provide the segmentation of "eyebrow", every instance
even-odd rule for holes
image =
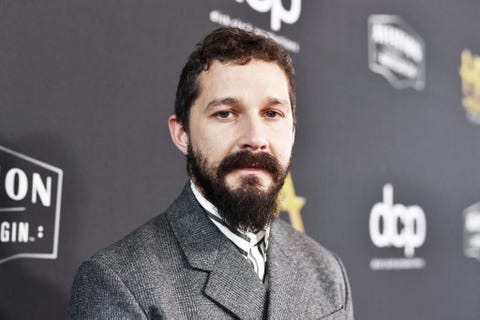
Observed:
[[[205,110],[210,110],[208,109],[213,108],[222,105],[226,105],[230,106],[235,105],[240,105],[241,103],[239,99],[231,97],[227,97],[225,98],[221,98],[215,99],[209,102],[206,107]],[[280,105],[281,106],[287,110],[291,110],[291,106],[289,101],[288,100],[280,99],[272,97],[268,97],[266,100],[266,103],[264,103],[264,106]]]
[[[279,105],[286,109],[287,110],[291,110],[291,106],[289,101],[288,100],[273,98],[275,97],[269,97],[267,100],[266,106]]]
[[[211,108],[222,105],[239,105],[240,103],[240,101],[238,99],[230,97],[226,97],[228,98],[223,98],[215,99],[209,102],[206,107],[205,110],[209,110]]]

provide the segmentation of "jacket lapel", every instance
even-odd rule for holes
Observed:
[[[241,255],[235,246],[208,218],[192,193],[188,183],[179,197],[167,210],[167,217],[188,262],[194,268],[209,272],[203,293],[212,300],[242,319],[259,319],[263,317],[266,300],[266,289],[247,260]]]
[[[341,297],[340,288],[337,288],[334,282],[328,280],[328,276],[322,277],[322,265],[311,265],[299,252],[302,248],[295,247],[286,237],[281,231],[278,222],[273,223],[270,242],[268,253],[269,296],[268,319],[317,319],[325,317],[341,309],[342,305],[341,301],[337,301],[331,297]],[[332,295],[332,291],[337,293]]]
[[[266,288],[255,273],[252,265],[243,257],[229,240],[226,239],[220,246],[216,262],[214,268],[211,272],[205,288],[205,294],[218,303],[242,319],[259,319],[263,318],[266,300]]]

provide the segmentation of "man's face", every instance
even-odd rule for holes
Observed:
[[[186,132],[181,135],[187,142],[187,148],[176,143],[183,152],[188,155],[189,169],[195,183],[209,200],[228,215],[235,211],[231,220],[226,217],[235,227],[253,230],[261,229],[265,222],[271,221],[276,202],[276,196],[283,182],[289,165],[294,138],[294,132],[292,108],[290,104],[288,80],[282,69],[274,63],[252,60],[247,65],[225,64],[218,61],[213,62],[209,69],[199,75],[199,96],[190,109],[188,137]],[[255,220],[256,216],[271,215],[261,221],[252,223],[243,221],[234,222],[246,211],[250,212]],[[258,207],[265,207],[267,212],[256,212]],[[243,207],[247,203],[251,203],[250,207]]]
[[[191,107],[189,121],[189,141],[194,152],[203,155],[206,159],[209,167],[217,167],[224,158],[232,154],[245,150],[255,153],[266,153],[272,155],[278,162],[283,169],[287,169],[290,159],[294,139],[293,116],[289,98],[288,81],[282,69],[274,63],[253,60],[246,65],[226,64],[215,61],[208,70],[201,73],[199,79],[200,95]],[[273,182],[272,175],[265,170],[252,166],[234,170],[225,176],[225,183],[232,190],[240,188],[244,180],[250,176],[258,177],[259,182],[258,187],[262,190],[268,190]]]

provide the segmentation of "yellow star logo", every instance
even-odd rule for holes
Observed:
[[[291,223],[294,228],[301,232],[304,232],[304,228],[303,221],[301,215],[301,210],[305,204],[306,201],[305,198],[297,196],[295,192],[293,181],[291,174],[292,173],[288,173],[283,186],[279,194],[280,211],[284,211],[288,212]]]

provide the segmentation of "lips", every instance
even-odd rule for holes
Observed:
[[[259,167],[242,167],[237,169],[238,170],[247,171],[258,172],[262,171],[266,171],[266,169]]]
[[[261,164],[257,162],[252,162],[254,163],[249,163],[242,165],[239,164],[238,167],[238,169],[253,170],[267,170],[267,168]]]
[[[252,163],[240,165],[236,168],[232,168],[231,172],[238,171],[248,174],[252,174],[262,172],[266,172],[271,173],[271,171],[267,168],[259,163],[257,162],[253,162],[255,163]]]

